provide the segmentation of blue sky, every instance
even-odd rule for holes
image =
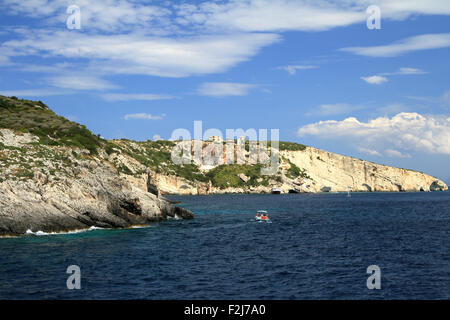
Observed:
[[[167,140],[174,129],[183,128],[193,131],[193,120],[203,120],[203,128],[234,129],[280,129],[280,140],[300,142],[311,146],[376,162],[428,172],[450,182],[450,137],[450,2],[446,0],[383,0],[305,1],[301,0],[183,1],[171,1],[3,0],[0,4],[0,94],[42,100],[58,113],[83,124],[106,138],[152,139],[156,134]],[[368,30],[366,9],[371,5],[379,6],[381,14],[381,30]],[[69,15],[66,11],[71,4],[80,7],[81,29],[68,29],[66,23]]]

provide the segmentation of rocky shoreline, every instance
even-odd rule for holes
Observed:
[[[0,236],[13,236],[38,233],[51,233],[68,232],[93,228],[126,228],[145,225],[151,222],[160,221],[170,218],[192,219],[195,215],[188,210],[178,207],[172,206],[170,202],[147,191],[137,187],[119,175],[116,169],[103,159],[101,154],[94,157],[82,153],[85,151],[59,146],[46,146],[34,144],[36,139],[33,135],[16,133],[2,128],[0,138],[1,147],[0,195]]]
[[[291,142],[280,142],[280,164],[274,175],[261,175],[262,164],[205,165],[195,162],[185,165],[177,165],[171,159],[171,153],[175,145],[174,141],[150,141],[138,142],[125,139],[108,141],[92,133],[84,126],[57,115],[41,102],[0,96],[0,237],[26,234],[64,232],[94,228],[129,228],[171,218],[193,219],[194,214],[188,210],[174,206],[160,195],[166,194],[191,195],[237,193],[270,193],[273,187],[284,193],[355,192],[444,191],[449,189],[444,182],[425,173],[378,164],[333,153]],[[201,141],[203,153],[212,148],[211,141]],[[244,159],[250,157],[247,149]]]
[[[173,206],[167,201],[133,186],[125,180],[121,178],[110,168],[94,161],[85,163],[85,167],[77,168],[74,179],[67,177],[54,182],[35,171],[34,178],[26,181],[5,181],[0,184],[0,236],[23,235],[28,231],[49,233],[56,232],[67,232],[95,227],[102,228],[127,228],[144,225],[152,222],[165,220],[170,217],[175,218],[191,219],[195,216],[188,210]]]

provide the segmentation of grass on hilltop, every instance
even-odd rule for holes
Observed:
[[[39,137],[39,143],[47,145],[59,145],[72,146],[89,150],[91,154],[96,154],[98,148],[102,145],[103,139],[95,135],[84,126],[56,114],[40,101],[34,101],[13,97],[9,97],[0,96],[0,128],[6,128],[11,129],[17,132],[30,133]]]

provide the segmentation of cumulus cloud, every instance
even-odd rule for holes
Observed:
[[[242,83],[217,82],[208,82],[200,85],[196,92],[200,95],[215,97],[238,96],[243,96],[248,94],[250,90],[256,87],[255,85]]]
[[[379,85],[388,81],[388,79],[387,78],[382,76],[375,75],[373,76],[365,77],[361,77],[361,79],[370,84],[372,84]]]
[[[125,120],[161,120],[166,116],[165,114],[159,115],[154,115],[146,113],[137,113],[133,114],[126,114],[124,117]]]
[[[434,154],[443,154],[450,155],[450,118],[444,116],[422,115],[415,113],[399,113],[391,118],[387,117],[381,117],[365,122],[361,122],[353,117],[348,118],[342,121],[331,120],[314,123],[303,126],[297,132],[299,136],[303,136],[310,135],[328,139],[338,139],[342,142],[348,141],[348,143],[357,148],[365,148],[374,150],[380,153],[386,153],[382,150],[395,150],[402,153],[407,152],[412,152]],[[395,156],[395,152],[388,151],[388,156]]]

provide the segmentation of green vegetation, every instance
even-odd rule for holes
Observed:
[[[286,172],[286,176],[291,179],[295,179],[299,177],[301,178],[310,179],[311,179],[309,175],[307,174],[306,169],[301,169],[293,163],[288,159],[284,159],[289,163],[290,167]]]
[[[25,180],[32,179],[34,175],[33,174],[29,169],[24,169],[20,168],[15,172],[15,176],[20,179],[23,180]]]
[[[280,141],[279,144],[279,150],[282,151],[303,151],[308,147],[302,144],[291,142]],[[245,150],[249,152],[250,147],[250,143],[247,139],[245,142]],[[271,148],[271,141],[267,141],[267,148]],[[260,142],[257,142],[257,146],[259,146]],[[234,141],[237,142],[237,140]]]
[[[40,139],[18,147],[6,146],[0,142],[0,168],[3,172],[1,179],[17,179],[23,181],[34,177],[33,171],[39,171],[47,175],[53,176],[55,181],[64,174],[71,174],[67,168],[73,167],[85,160],[109,161],[116,168],[118,173],[129,175],[139,176],[147,172],[147,168],[158,173],[180,177],[195,183],[211,181],[214,186],[220,188],[254,186],[267,186],[274,181],[281,182],[283,177],[279,174],[272,176],[267,176],[260,174],[264,164],[248,165],[220,165],[204,174],[195,163],[177,165],[171,160],[171,153],[176,142],[163,140],[138,142],[125,139],[110,141],[103,140],[99,135],[95,135],[84,126],[57,115],[42,102],[16,98],[0,96],[0,128],[11,129],[17,134],[31,133]],[[308,177],[306,171],[289,162],[290,167],[285,175],[290,178]],[[279,150],[302,151],[306,149],[305,145],[289,142],[279,142]],[[124,164],[120,154],[133,158],[136,162]],[[246,182],[237,176],[242,173],[250,179]],[[244,148],[249,149],[250,142],[246,140]],[[65,148],[54,148],[59,146],[72,147],[72,151]],[[267,146],[270,152],[271,142],[267,141]],[[90,154],[82,151],[76,149],[88,150]]]
[[[111,148],[113,150],[118,150],[131,157],[146,167],[147,167],[158,173],[163,173],[173,175],[184,178],[190,181],[208,182],[205,176],[194,163],[178,165],[174,164],[171,158],[171,153],[172,149],[175,145],[175,143],[171,141],[153,141],[137,142],[124,139],[115,142]],[[135,172],[138,176],[142,172]]]
[[[292,142],[288,142],[280,141],[279,145],[279,149],[282,151],[303,151],[308,147],[302,144]]]
[[[215,187],[223,188],[230,187],[236,187],[253,186],[262,185],[267,186],[269,177],[261,175],[262,164],[250,165],[240,165],[234,164],[232,165],[221,165],[209,171],[206,175]],[[245,175],[250,178],[246,183],[237,175],[241,173]]]
[[[119,165],[117,169],[118,171],[118,173],[123,173],[129,175],[133,175],[133,173],[126,165],[120,164],[122,165]]]
[[[58,146],[56,145],[61,145],[72,146],[89,150],[91,154],[96,154],[98,149],[105,141],[95,135],[84,126],[57,115],[39,100],[38,102],[14,97],[8,98],[0,95],[0,128],[8,128],[17,132],[28,133],[28,132],[38,136],[41,144]]]

